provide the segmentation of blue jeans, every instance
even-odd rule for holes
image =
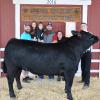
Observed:
[[[44,75],[39,75],[40,80],[41,79],[44,79]]]

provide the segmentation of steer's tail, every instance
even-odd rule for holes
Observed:
[[[7,68],[5,62],[5,60],[4,60],[2,68],[4,73],[7,73]]]

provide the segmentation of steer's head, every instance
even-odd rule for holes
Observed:
[[[72,34],[77,36],[81,38],[80,39],[82,42],[85,48],[87,48],[94,44],[95,43],[99,41],[99,38],[96,36],[88,32],[84,31],[76,32],[78,31],[72,31]]]
[[[88,32],[82,31],[79,33],[81,38],[85,41],[86,41],[91,45],[92,45],[100,40],[99,39],[97,36],[96,36]]]

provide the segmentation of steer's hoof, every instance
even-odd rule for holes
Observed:
[[[10,97],[12,98],[16,98],[16,95],[14,93],[10,93]]]
[[[88,89],[89,87],[89,85],[84,85],[82,89]]]
[[[22,86],[17,86],[17,87],[20,91],[22,88]]]
[[[67,95],[67,99],[69,100],[73,100],[73,97],[71,95]]]
[[[73,100],[73,98],[67,98],[67,100]]]

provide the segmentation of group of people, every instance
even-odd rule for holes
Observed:
[[[24,31],[21,35],[21,39],[36,41],[40,42],[49,43],[56,43],[60,41],[61,40],[63,40],[64,36],[64,35],[62,31],[58,31],[56,34],[53,30],[52,22],[48,22],[47,26],[45,28],[42,22],[40,22],[37,24],[34,20],[31,25],[27,24],[24,25]],[[91,60],[91,50],[90,48],[84,52],[81,58],[81,63],[82,75],[82,79],[83,80],[79,81],[84,83],[84,88],[89,87],[90,81],[90,76]],[[23,79],[24,82],[30,82],[28,81],[33,79],[28,76],[28,71],[24,71],[22,72],[24,76]],[[81,23],[81,26],[80,31],[87,31],[87,24],[85,23]],[[39,75],[39,76],[42,80],[44,77],[43,75]],[[57,78],[58,81],[61,80],[61,76],[58,76],[58,80]],[[54,76],[49,76],[49,80],[50,79],[54,78]]]
[[[42,22],[39,22],[37,25],[37,22],[33,21],[30,26],[30,24],[25,24],[24,27],[24,31],[21,35],[21,39],[34,41],[46,43],[56,43],[60,41],[62,38],[63,40],[64,34],[61,32],[63,31],[58,31],[56,34],[53,30],[52,22],[48,22],[47,26],[45,28]],[[32,77],[31,79],[28,75],[29,72],[27,71],[22,70],[24,71],[22,71],[23,77],[23,82],[29,82],[29,81],[34,79]],[[39,75],[39,78],[43,79],[45,77],[43,75]],[[53,76],[49,76],[49,79],[53,79],[55,77]],[[59,75],[58,80],[60,80],[61,79]]]

